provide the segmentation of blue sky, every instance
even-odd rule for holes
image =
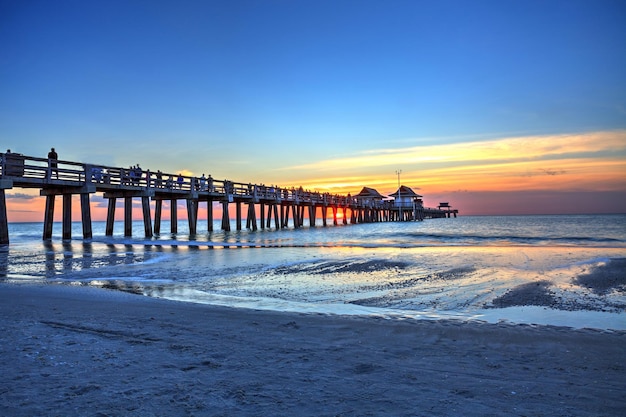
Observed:
[[[267,1],[56,1],[0,0],[0,140],[2,146],[33,156],[45,156],[50,146],[56,146],[61,158],[124,166],[139,163],[146,167],[174,172],[211,173],[218,178],[271,183],[311,180],[313,173],[288,168],[387,150],[522,137],[621,131],[626,129],[626,5],[621,1],[299,1],[295,0]],[[393,181],[395,168],[418,175],[420,165],[395,166],[391,163],[380,173]],[[624,146],[604,151],[624,157]]]

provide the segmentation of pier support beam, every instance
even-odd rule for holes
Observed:
[[[258,230],[257,229],[257,224],[256,217],[255,204],[253,203],[249,203],[248,206],[248,212],[247,217],[246,228],[251,229],[254,231]]]
[[[150,207],[150,202],[149,197],[143,195],[142,200],[142,206],[145,237],[149,238],[153,236]]]
[[[159,234],[160,234],[161,223],[162,211],[162,201],[163,200],[159,199],[155,201],[155,211],[154,230],[154,234],[158,235]]]
[[[50,240],[52,237],[53,226],[54,218],[53,220],[54,213],[55,195],[46,195],[46,203],[44,217],[44,223],[43,240]]]
[[[300,221],[299,206],[295,204],[293,205],[292,206],[292,214],[294,226],[294,228],[299,228],[300,226]]]
[[[91,215],[89,193],[80,193],[81,211],[81,215],[83,235],[83,239],[92,239],[92,230]]]
[[[72,221],[71,216],[71,212],[72,194],[63,194],[63,199],[62,222],[62,239],[67,240],[71,239],[72,229],[71,231]]]
[[[230,225],[230,221],[228,209],[228,205],[229,205],[228,201],[223,201],[222,204],[222,222],[221,227],[222,225],[222,230],[226,231],[230,231],[231,229]]]
[[[208,200],[207,203],[207,224],[208,232],[212,232],[214,230],[213,223],[213,204],[212,200]]]
[[[266,223],[266,227],[269,228],[271,227],[272,209],[273,211],[274,204],[270,204],[269,203],[268,208]]]
[[[0,245],[8,245],[9,243],[8,221],[7,214],[6,201],[5,190],[2,188],[0,188]]]
[[[309,226],[311,227],[315,227],[316,225],[316,208],[314,204],[313,204],[309,206]]]
[[[178,227],[177,208],[177,201],[176,199],[172,199],[171,201],[170,199],[170,215],[171,221],[170,232],[175,235],[178,231]]]
[[[280,214],[280,228],[284,228],[287,227],[288,221],[289,211],[289,207],[282,204],[281,203]]]
[[[241,202],[236,202],[236,230],[240,231],[242,228],[241,224],[242,222]]]
[[[273,204],[274,216],[274,220],[275,228],[277,231],[280,227],[279,215],[278,210],[278,206],[277,204]]]
[[[95,192],[95,187],[88,185],[87,186],[73,187],[66,186],[54,187],[47,187],[40,190],[40,195],[46,197],[46,206],[44,216],[44,224],[43,239],[48,240],[52,238],[52,233],[54,218],[55,197],[60,194],[63,200],[62,215],[62,239],[67,240],[71,239],[72,235],[72,196],[79,193],[81,204],[81,218],[84,238],[92,238],[91,214],[89,203],[89,194]]]
[[[128,237],[132,236],[132,197],[124,197],[124,237]]]
[[[115,215],[116,201],[117,200],[114,196],[113,198],[109,198],[108,203],[108,207],[106,224],[105,235],[108,236],[112,236],[113,234],[114,222]],[[51,203],[54,204],[54,202]]]
[[[188,217],[189,231],[190,235],[195,235],[197,230],[197,212],[198,200],[191,199],[187,199],[187,213]]]
[[[108,208],[105,234],[112,237],[114,228],[116,204],[117,198],[124,198],[124,236],[128,237],[132,236],[132,199],[135,197],[142,197],[142,210],[144,225],[144,230],[147,238],[153,236],[149,203],[149,197],[154,197],[154,192],[142,190],[144,191],[121,191],[105,192],[103,197],[108,199]],[[155,229],[160,229],[160,222],[161,216],[159,204],[162,200],[157,200],[157,209],[158,213],[155,213]]]

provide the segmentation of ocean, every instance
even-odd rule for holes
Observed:
[[[133,238],[123,237],[123,225],[118,221],[112,237],[105,236],[105,222],[93,222],[93,239],[82,240],[81,223],[74,223],[72,241],[61,240],[61,224],[55,224],[52,241],[42,241],[43,223],[9,223],[11,244],[0,251],[0,281],[13,284],[28,283],[98,287],[182,301],[246,308],[325,314],[354,314],[397,319],[445,319],[622,330],[626,330],[626,215],[559,215],[555,216],[461,216],[457,218],[429,219],[422,222],[389,222],[293,229],[244,231],[219,232],[219,222],[214,223],[215,232],[207,232],[207,223],[199,221],[198,234],[191,239],[182,220],[175,235],[167,233],[148,239],[143,238],[143,222],[134,222]],[[169,223],[163,222],[161,230],[169,230]]]

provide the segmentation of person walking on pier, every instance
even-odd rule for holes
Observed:
[[[58,155],[55,150],[55,148],[51,148],[51,150],[48,154],[49,172],[49,176],[50,180],[52,177],[52,173],[54,172],[57,180],[58,178]]]

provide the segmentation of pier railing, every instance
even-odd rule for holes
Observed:
[[[321,204],[355,206],[373,208],[394,208],[392,201],[363,200],[346,196],[303,190],[302,188],[271,186],[216,179],[209,177],[191,176],[147,170],[137,167],[122,168],[103,165],[80,163],[69,161],[32,157],[14,153],[0,153],[0,177],[11,180],[15,186],[27,188],[40,188],[44,186],[95,186],[97,190],[152,190],[158,193],[188,194],[193,193],[236,198],[293,202],[305,204]]]

